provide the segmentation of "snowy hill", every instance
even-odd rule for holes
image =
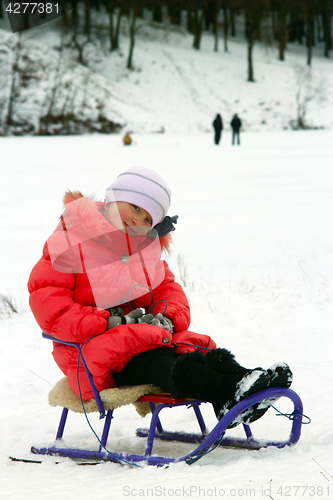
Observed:
[[[89,68],[76,63],[74,51],[65,50],[62,55],[61,67],[59,71],[59,51],[53,50],[60,47],[59,32],[48,27],[31,30],[23,34],[21,65],[27,75],[16,107],[17,122],[28,121],[32,126],[25,131],[36,133],[39,129],[40,116],[46,113],[49,106],[53,87],[57,84],[56,101],[52,110],[57,117],[62,113],[72,113],[83,123],[88,119],[95,124],[90,128],[76,127],[75,133],[97,131],[108,132],[126,128],[136,133],[151,132],[184,133],[193,132],[211,132],[211,123],[216,113],[221,113],[227,125],[235,111],[241,116],[244,130],[256,131],[290,129],[292,120],[297,118],[296,91],[300,91],[303,97],[313,95],[307,107],[306,123],[312,128],[333,128],[332,108],[333,100],[332,73],[332,60],[323,58],[319,48],[314,50],[311,69],[306,66],[305,48],[289,43],[285,61],[278,61],[276,48],[256,44],[254,51],[254,71],[256,82],[247,82],[246,41],[241,37],[228,41],[228,52],[224,52],[221,40],[219,52],[213,52],[213,36],[205,32],[200,51],[192,49],[192,36],[182,30],[166,32],[146,25],[137,33],[134,54],[134,70],[125,69],[129,42],[125,24],[121,38],[119,51],[111,53],[97,43],[87,51],[86,57]],[[0,62],[2,69],[2,96],[9,92],[11,64],[14,58],[17,36],[1,30],[0,35]],[[103,120],[112,122],[115,127],[103,128]]]
[[[244,40],[229,41],[227,54],[221,48],[219,53],[213,52],[213,37],[207,33],[203,37],[201,50],[197,51],[192,48],[192,36],[187,34],[170,34],[166,40],[156,33],[157,40],[152,43],[139,38],[134,54],[135,66],[139,69],[133,72],[123,71],[124,61],[119,62],[119,56],[115,55],[110,56],[109,63],[98,66],[103,75],[113,81],[117,78],[122,87],[131,97],[135,97],[146,110],[136,110],[135,119],[131,119],[133,130],[140,131],[139,123],[146,119],[155,125],[155,130],[163,127],[165,131],[175,133],[211,131],[211,122],[216,113],[220,112],[228,125],[233,114],[237,112],[242,118],[245,130],[278,130],[290,128],[290,120],[296,119],[296,103],[297,75],[302,67],[306,70],[304,51],[300,54],[296,47],[292,47],[284,62],[278,60],[276,49],[256,45],[254,52],[254,67],[256,82],[252,83],[247,81],[246,44]],[[327,99],[319,109],[318,102],[309,107],[309,125],[320,127],[333,127],[332,110],[333,98],[332,61],[319,56],[314,58],[312,71],[312,86],[317,85],[319,81],[325,81],[326,87],[325,97]],[[115,76],[114,59],[122,71]]]

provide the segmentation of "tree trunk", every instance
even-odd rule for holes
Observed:
[[[248,81],[254,82],[254,77],[252,57],[252,52],[255,41],[258,40],[259,35],[262,21],[266,13],[267,5],[267,0],[250,0],[252,1],[244,0],[244,4],[246,25],[246,36],[248,43]]]
[[[127,68],[129,69],[133,69],[132,61],[133,57],[134,48],[135,42],[135,33],[136,15],[136,11],[134,7],[130,12],[129,22],[130,24],[130,45],[127,63]]]
[[[274,9],[271,14],[272,24],[273,36],[273,40],[279,40],[278,32],[279,32],[277,17],[278,17],[278,13],[277,15]]]
[[[256,81],[254,79],[253,65],[252,58],[252,52],[254,44],[254,41],[248,39],[248,81],[252,82]]]
[[[17,85],[18,69],[18,65],[20,57],[21,45],[21,33],[19,33],[18,39],[15,52],[15,58],[12,67],[12,78],[11,82],[9,95],[8,99],[8,103],[7,116],[5,122],[5,133],[7,134],[8,130],[10,126],[13,122],[13,117],[15,101],[17,96]]]
[[[85,23],[84,30],[85,34],[89,36],[91,31],[91,19],[90,12],[91,4],[91,0],[85,0]]]
[[[319,43],[324,41],[323,30],[323,20],[321,15],[317,13],[316,18],[316,26],[317,40]]]
[[[113,0],[109,0],[108,4],[109,24],[109,29],[110,47],[110,51],[117,50],[119,46],[118,43],[117,29],[115,29],[114,24],[114,2]]]
[[[119,47],[119,39],[120,29],[122,14],[122,10],[121,5],[118,10],[117,17],[116,27],[115,34],[115,44],[118,49]]]
[[[291,16],[289,24],[289,39],[292,43],[296,40],[301,44],[303,43],[304,31],[304,21],[303,19],[298,12],[291,12]]]
[[[64,35],[62,32],[61,38],[61,42],[57,64],[53,78],[49,81],[52,81],[52,86],[50,94],[49,102],[45,101],[45,112],[42,110],[39,128],[38,135],[49,135],[49,120],[53,113],[53,109],[55,105],[58,91],[62,74],[62,67],[64,44]]]
[[[189,33],[193,34],[195,33],[193,17],[193,14],[191,9],[187,9],[187,29]]]
[[[331,50],[332,46],[332,40],[330,27],[331,21],[331,16],[330,9],[325,9],[325,13],[324,11],[322,15],[323,20],[324,40],[324,56],[329,59],[329,51]]]
[[[310,43],[308,43],[307,50],[307,64],[310,65],[311,65],[312,53],[312,44]]]
[[[77,30],[79,22],[79,18],[78,13],[77,4],[74,0],[72,3],[72,23],[75,31]]]
[[[305,113],[306,107],[305,103],[302,102],[301,95],[301,89],[297,89],[299,90],[296,93],[296,98],[297,116],[296,125],[297,129],[304,129],[306,128],[305,123]]]
[[[53,80],[53,86],[51,91],[51,95],[49,103],[47,110],[46,115],[48,115],[52,114],[54,105],[56,100],[56,94],[58,89],[60,73],[61,69],[62,61],[62,47],[59,56],[58,61]]]
[[[152,7],[153,13],[153,21],[159,23],[163,22],[162,21],[162,10],[161,5],[155,5],[155,2]]]
[[[65,0],[59,0],[60,6],[62,9],[63,14],[62,17],[62,24],[65,26],[69,25],[68,24],[68,16],[66,7]],[[42,17],[46,18],[47,13],[45,8],[43,13],[45,15]],[[45,7],[49,2],[46,0],[44,3]]]
[[[180,3],[179,5],[178,2],[168,6],[168,14],[171,24],[176,25],[180,25],[181,23],[181,10]]]
[[[314,40],[314,22],[313,13],[309,11],[307,19],[307,64],[311,66],[312,52],[312,48]]]
[[[278,29],[277,34],[278,32],[279,48],[279,60],[284,61],[285,59],[285,52],[287,36],[286,17],[286,12],[279,11],[278,14]]]
[[[205,14],[205,9],[203,8],[202,7],[201,12],[197,8],[195,11],[195,16],[194,27],[195,31],[194,36],[193,47],[198,50],[200,49],[200,46],[202,31],[203,22]]]
[[[194,14],[192,18],[193,20],[194,36],[193,43],[193,47],[197,49],[199,49],[200,43],[200,29],[198,26],[198,18],[199,16],[198,9],[195,9],[193,12]]]
[[[230,10],[230,20],[231,32],[231,36],[234,37],[236,36],[236,29],[235,18],[236,16],[235,9],[231,7]]]
[[[228,9],[225,7],[223,7],[224,21],[224,51],[227,52],[228,50],[228,38],[229,26],[229,22]]]
[[[214,39],[214,51],[217,52],[218,52],[218,40],[219,36],[218,29],[218,25],[219,5],[219,1],[217,0],[215,0],[214,5],[213,23]]]

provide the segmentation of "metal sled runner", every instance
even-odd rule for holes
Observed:
[[[97,438],[97,450],[70,448],[65,447],[62,440],[69,409],[63,406],[59,425],[54,445],[49,447],[31,447],[32,453],[42,455],[51,455],[96,461],[110,461],[125,464],[139,465],[143,464],[160,466],[181,461],[191,464],[218,446],[237,447],[255,450],[271,446],[279,448],[294,444],[299,440],[301,432],[303,406],[300,398],[293,390],[285,388],[269,388],[256,393],[236,404],[216,425],[212,430],[208,431],[199,406],[206,401],[183,398],[174,399],[168,394],[153,394],[145,395],[137,399],[137,402],[148,402],[152,415],[149,429],[138,428],[135,435],[147,438],[145,452],[141,455],[136,454],[120,453],[109,451],[107,443],[114,410],[105,410],[103,403],[80,351],[80,344],[60,341],[45,333],[42,337],[74,347],[78,350],[93,391],[100,418],[105,420],[101,437]],[[292,422],[289,438],[285,441],[264,441],[255,439],[249,425],[243,424],[245,438],[233,438],[225,435],[227,429],[234,420],[250,407],[266,399],[285,397],[292,401],[295,410],[288,416]],[[169,432],[163,429],[160,418],[160,412],[165,408],[172,408],[181,406],[192,407],[200,429],[199,433]],[[166,457],[153,454],[153,447],[155,438],[171,441],[178,441],[197,444],[196,448],[187,454],[177,458]]]

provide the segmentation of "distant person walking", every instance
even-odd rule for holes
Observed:
[[[236,136],[238,145],[240,145],[240,130],[242,123],[237,114],[234,114],[234,115],[230,123],[231,126],[233,131],[232,138],[232,145],[234,145]]]
[[[215,144],[218,145],[220,141],[222,133],[223,127],[223,122],[222,118],[220,114],[217,114],[213,122],[213,126],[215,133]]]

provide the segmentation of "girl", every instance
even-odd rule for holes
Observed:
[[[37,322],[42,330],[58,339],[81,344],[83,354],[98,391],[115,386],[150,384],[157,385],[175,397],[187,397],[212,402],[218,420],[237,402],[253,393],[272,386],[290,387],[292,375],[288,365],[280,363],[266,370],[259,368],[250,370],[240,366],[228,350],[219,348],[209,336],[189,331],[190,311],[186,295],[160,254],[170,246],[170,232],[174,230],[177,217],[167,217],[172,192],[167,184],[156,172],[141,167],[131,168],[120,174],[107,190],[105,203],[96,202],[78,192],[67,192],[64,197],[64,211],[57,227],[44,246],[43,255],[33,269],[29,279],[30,306]],[[76,395],[80,395],[77,373],[78,355],[76,348],[55,342],[53,349],[54,360],[67,377],[68,383]],[[85,401],[94,397],[83,368],[80,363],[79,374],[81,394]],[[243,416],[243,422],[251,422],[260,417],[273,402],[250,408]]]

